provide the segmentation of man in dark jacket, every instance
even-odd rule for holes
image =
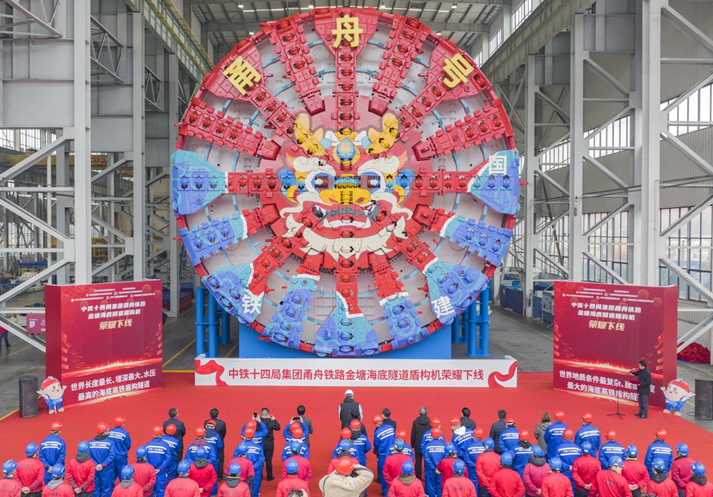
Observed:
[[[345,390],[345,398],[343,402],[339,407],[339,417],[341,421],[341,428],[348,428],[352,420],[352,411],[357,410],[359,414],[358,420],[360,421],[363,417],[363,411],[360,404],[354,400],[354,392],[350,389]]]
[[[184,445],[183,440],[186,433],[185,425],[182,421],[178,419],[178,410],[175,408],[171,408],[169,411],[169,420],[164,421],[163,425],[164,433],[168,425],[172,424],[176,427],[176,431],[173,436],[178,440],[179,446],[177,450],[177,461],[183,460]]]
[[[498,411],[498,421],[493,424],[490,431],[490,438],[492,438],[495,444],[494,451],[499,454],[503,454],[502,453],[499,442],[501,433],[506,429],[506,424],[505,420],[507,416],[506,411],[502,409]]]
[[[461,420],[461,425],[471,430],[476,430],[476,425],[475,421],[471,418],[471,413],[470,408],[464,407],[461,412],[462,415]]]
[[[650,393],[650,389],[652,381],[652,377],[645,360],[641,360],[637,369],[630,371],[631,374],[637,376],[639,384],[637,388],[638,393],[639,411],[636,416],[642,419],[648,418],[648,398]]]
[[[397,429],[397,423],[389,417],[392,415],[390,409],[386,408],[385,407],[382,411],[382,415],[384,424],[389,425],[394,429],[395,433]]]
[[[225,441],[227,433],[227,427],[225,421],[218,418],[219,414],[219,410],[216,408],[212,408],[209,414],[211,419],[204,421],[204,428],[207,428],[207,423],[212,420],[214,427],[213,428],[220,436],[223,441]]]
[[[411,446],[413,447],[415,456],[415,474],[418,479],[422,479],[423,458],[423,454],[421,451],[421,443],[424,435],[430,428],[430,419],[427,415],[429,410],[425,407],[421,407],[419,411],[419,416],[413,421],[411,432]]]
[[[313,434],[313,427],[311,419],[305,417],[306,409],[304,405],[299,405],[297,408],[297,414],[301,423],[303,423],[307,427],[307,431],[303,430],[305,437],[305,443],[309,448],[310,444],[310,435]]]
[[[263,407],[261,411],[261,420],[265,425],[267,430],[267,434],[263,439],[262,443],[265,460],[266,477],[267,481],[273,481],[275,478],[273,472],[273,466],[272,464],[274,452],[274,431],[280,431],[281,427],[279,423],[272,414],[271,416],[268,408]]]

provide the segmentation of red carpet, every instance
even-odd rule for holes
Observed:
[[[190,443],[192,431],[207,418],[209,409],[216,406],[228,425],[227,450],[231,455],[237,443],[240,427],[254,412],[267,405],[282,424],[295,414],[296,405],[304,404],[316,430],[312,440],[311,459],[314,477],[311,486],[314,495],[319,495],[317,481],[324,475],[333,448],[339,437],[338,404],[342,401],[344,388],[247,388],[194,387],[191,374],[165,374],[165,389],[131,397],[116,399],[88,406],[70,408],[62,414],[22,420],[16,413],[0,423],[0,460],[23,457],[24,447],[30,440],[38,443],[47,433],[51,421],[58,419],[65,424],[63,436],[69,445],[68,456],[74,457],[79,441],[93,437],[96,424],[100,421],[112,422],[116,414],[124,415],[135,447],[149,440],[151,427],[165,421],[169,407],[177,407],[189,433],[186,445]],[[642,453],[653,439],[653,431],[661,425],[668,430],[668,442],[673,446],[682,441],[688,444],[693,458],[713,468],[713,434],[687,421],[653,409],[648,420],[637,420],[634,407],[621,406],[627,415],[624,421],[605,415],[615,410],[614,403],[589,399],[551,390],[551,373],[526,373],[519,375],[520,388],[509,389],[365,388],[355,388],[355,397],[363,405],[370,436],[374,433],[369,419],[385,407],[392,409],[392,416],[408,433],[421,405],[428,406],[431,418],[438,417],[445,423],[465,406],[470,408],[478,425],[489,430],[499,408],[505,408],[515,419],[519,428],[532,431],[542,412],[564,409],[570,426],[579,426],[579,415],[584,411],[591,411],[595,417],[595,423],[601,430],[616,429],[621,444],[636,444]],[[276,439],[275,468],[278,476],[281,465],[279,454],[285,442],[280,434]],[[277,481],[263,484],[262,496],[273,496]],[[369,454],[369,466],[375,469],[375,455]]]

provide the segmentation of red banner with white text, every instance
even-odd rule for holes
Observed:
[[[664,408],[663,388],[676,377],[676,358],[678,306],[678,287],[647,287],[559,281],[554,284],[554,353],[553,380],[554,388],[592,397],[618,399],[626,403],[638,403],[637,378],[628,372],[637,367],[641,359],[647,361],[652,377],[650,405]]]
[[[162,362],[162,282],[158,280],[84,285],[45,286],[47,330],[46,334],[47,350],[46,374],[55,378],[66,388],[62,401],[63,406],[102,400],[111,397],[137,393],[162,386],[161,366]]]

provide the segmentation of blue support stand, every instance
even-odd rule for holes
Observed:
[[[226,345],[230,343],[230,314],[222,308],[220,309],[221,327],[221,331],[219,344]]]
[[[201,287],[196,289],[195,297],[196,299],[196,318],[195,322],[196,332],[196,357],[205,354],[205,337],[204,328],[205,324],[204,319],[204,309],[206,289]]]
[[[209,294],[208,301],[208,352],[207,357],[212,358],[217,357],[218,333],[218,326],[217,303],[212,294]]]
[[[465,313],[461,316],[456,316],[456,317],[450,326],[451,326],[452,343],[466,343],[466,337],[464,331],[464,325],[460,322],[465,320]]]
[[[463,327],[467,347],[466,354],[471,357],[489,357],[489,307],[490,285],[479,294],[478,302],[472,304],[463,314]]]

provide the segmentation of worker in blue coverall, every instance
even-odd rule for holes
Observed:
[[[207,443],[211,445],[217,455],[216,463],[213,465],[219,480],[222,479],[224,460],[224,443],[222,438],[215,429],[215,424],[214,420],[210,420],[205,423],[206,435],[205,436]],[[217,493],[217,486],[216,491]]]
[[[440,428],[435,427],[430,430],[431,441],[427,443],[424,447],[425,487],[425,492],[428,497],[440,497],[442,488],[441,485],[441,476],[437,471],[437,467],[441,460],[445,457],[446,449],[446,444]]]
[[[243,436],[244,440],[242,444],[246,445],[248,449],[245,458],[249,460],[253,463],[255,474],[252,486],[252,495],[256,497],[259,496],[262,482],[263,470],[265,459],[262,445],[253,441],[254,430],[248,428],[244,431]]]
[[[547,458],[553,458],[557,453],[557,449],[562,441],[564,430],[569,427],[563,422],[565,418],[565,413],[560,410],[556,410],[554,413],[555,422],[549,426],[547,428],[544,435],[544,439],[547,445]]]
[[[609,462],[612,456],[620,457],[622,460],[626,458],[626,449],[616,441],[617,433],[613,430],[609,430],[606,434],[607,442],[601,445],[599,453],[599,459],[603,471],[609,468]]]
[[[473,439],[468,444],[466,450],[466,456],[464,459],[468,474],[468,478],[474,483],[476,490],[478,487],[477,471],[476,469],[477,459],[485,450],[485,446],[483,442],[484,435],[484,430],[481,428],[476,428],[473,432]]]
[[[268,432],[267,428],[264,422],[259,417],[253,418],[244,424],[241,430],[241,437],[244,437],[244,432],[248,427],[253,429],[254,431],[253,441],[262,445],[264,438],[267,436]]]
[[[304,436],[301,428],[296,428],[292,433],[291,437],[284,446],[281,457],[283,462],[294,455],[292,449],[292,444],[297,442],[300,446],[299,455],[309,459],[309,447],[306,445]]]
[[[575,484],[573,478],[572,471],[574,462],[578,457],[582,456],[582,451],[579,446],[574,443],[574,431],[568,427],[563,433],[563,440],[559,445],[556,453],[548,457],[549,461],[555,457],[559,457],[562,463],[561,472],[562,475],[567,476],[572,484],[573,492],[575,491]]]
[[[128,464],[128,454],[131,448],[131,439],[129,434],[125,429],[126,418],[122,416],[117,416],[115,419],[115,427],[111,429],[108,435],[112,440],[114,444],[115,453],[114,468],[116,475],[120,475],[121,469]]]
[[[170,449],[171,459],[167,468],[166,477],[167,484],[176,477],[176,473],[178,461],[178,451],[180,447],[180,441],[174,436],[177,430],[175,425],[168,425],[164,430],[164,434],[161,439],[168,445]]]
[[[382,415],[375,415],[372,420],[375,426],[374,437],[374,452],[377,458],[378,477],[382,487],[382,493],[385,497],[388,493],[389,488],[384,476],[383,469],[386,459],[390,454],[390,449],[395,441],[395,431],[390,424],[385,424]]]
[[[65,465],[66,451],[66,445],[63,439],[60,437],[63,427],[62,423],[56,421],[52,423],[50,435],[41,442],[38,456],[45,468],[44,484],[47,485],[52,478],[51,473],[52,467],[57,464]]]
[[[518,445],[519,439],[519,430],[516,428],[514,418],[507,417],[505,425],[506,427],[501,434],[499,438],[499,447],[502,453],[510,452]]]
[[[461,424],[460,418],[455,417],[450,420],[451,429],[453,433],[452,442],[455,445],[457,452],[459,458],[465,461],[467,457],[467,448],[473,439],[473,431]]]
[[[369,451],[371,451],[371,444],[367,436],[362,433],[360,420],[353,419],[350,423],[350,427],[351,435],[350,439],[357,452],[356,458],[361,466],[366,466],[366,456]]]
[[[207,433],[205,427],[200,426],[195,429],[196,439],[190,444],[186,450],[185,459],[191,463],[195,462],[197,449],[203,447],[206,452],[206,459],[215,467],[218,463],[218,455],[213,445],[209,443],[206,438]]]
[[[667,437],[666,429],[660,428],[656,430],[655,441],[649,446],[646,454],[644,463],[649,472],[650,476],[654,474],[653,469],[653,460],[659,458],[664,462],[665,468],[664,473],[670,473],[674,457],[673,450],[665,441]]]
[[[589,442],[592,447],[591,456],[596,457],[601,444],[601,434],[599,429],[592,425],[593,421],[593,417],[591,413],[587,412],[582,414],[581,418],[582,420],[582,427],[578,429],[575,435],[574,443],[580,447],[580,449],[583,448],[583,443]]]
[[[153,439],[144,445],[147,451],[147,462],[155,468],[156,472],[156,482],[154,488],[154,497],[163,497],[167,486],[167,472],[171,462],[171,450],[168,444],[162,440],[163,431],[160,426],[154,426],[152,430]]]
[[[523,478],[524,470],[525,466],[533,455],[532,445],[529,441],[530,434],[527,430],[523,430],[518,436],[519,440],[517,444],[510,452],[513,457],[513,462],[510,468],[514,470],[520,475],[520,478]]]
[[[114,484],[116,477],[114,464],[115,456],[115,452],[113,440],[108,435],[110,429],[108,424],[102,422],[97,425],[96,430],[97,436],[89,442],[89,452],[91,457],[95,464],[95,484],[94,497],[110,497],[114,489]]]

